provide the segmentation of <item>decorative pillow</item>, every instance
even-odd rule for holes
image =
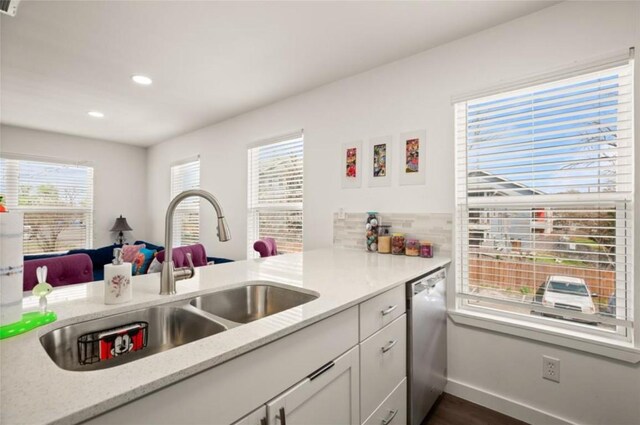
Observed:
[[[147,249],[145,248],[141,248],[134,260],[132,264],[132,275],[139,275],[146,274],[150,264],[154,258],[156,253],[154,250]]]
[[[123,261],[126,262],[133,262],[135,259],[140,250],[140,249],[145,248],[145,244],[141,244],[139,245],[125,245],[122,247]]]
[[[147,274],[153,273],[157,273],[161,272],[162,268],[162,263],[159,262],[157,258],[154,258],[149,267],[147,271]]]

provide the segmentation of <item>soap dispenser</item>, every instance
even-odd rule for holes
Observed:
[[[105,300],[105,304],[118,304],[128,302],[132,300],[132,289],[131,285],[132,271],[132,264],[123,261],[123,254],[121,248],[115,248],[113,252],[114,257],[112,263],[105,265],[104,270]]]

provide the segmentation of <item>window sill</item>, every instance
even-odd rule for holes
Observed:
[[[535,324],[522,320],[504,318],[489,314],[458,309],[449,311],[449,316],[454,323],[488,330],[555,345],[606,357],[630,363],[640,363],[640,349],[627,342],[619,342],[578,332],[565,330],[561,331],[554,327]]]

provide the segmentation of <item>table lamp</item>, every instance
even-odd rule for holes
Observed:
[[[128,224],[126,219],[120,215],[120,217],[116,219],[114,224],[110,231],[115,232],[119,232],[116,241],[117,244],[124,244],[125,240],[123,232],[126,231],[130,231],[134,230]]]

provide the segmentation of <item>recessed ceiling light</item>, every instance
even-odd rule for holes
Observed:
[[[89,110],[88,115],[95,118],[104,118],[104,113],[97,111],[90,111]]]
[[[142,75],[133,75],[131,78],[132,80],[138,84],[143,85],[151,85],[152,83],[152,79],[146,76]]]

